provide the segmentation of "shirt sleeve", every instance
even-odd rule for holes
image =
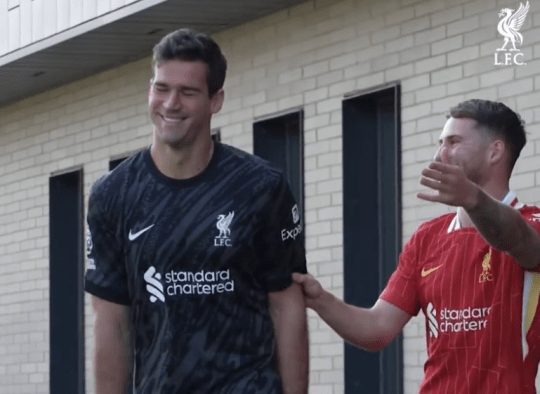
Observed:
[[[418,274],[417,270],[418,262],[418,250],[420,242],[418,232],[418,230],[406,244],[400,256],[398,267],[395,272],[391,275],[386,287],[381,294],[380,298],[394,305],[412,316],[416,316],[419,312],[421,307],[420,305],[418,287]]]
[[[261,219],[261,226],[254,235],[253,242],[253,247],[257,262],[257,276],[259,281],[268,292],[279,291],[289,287],[292,282],[291,276],[293,272],[307,273],[305,253],[301,235],[303,231],[303,220],[297,204],[284,177],[281,175],[276,188],[269,196],[263,208]]]
[[[528,224],[535,229],[540,237],[540,210],[538,207],[530,206],[525,208],[521,213],[525,220],[527,220]],[[540,272],[540,265],[539,265],[529,270],[535,272]]]
[[[102,208],[102,198],[94,186],[89,199],[87,221],[88,226],[87,243],[87,254],[89,262],[85,277],[85,290],[90,293],[104,300],[124,305],[131,305],[130,301],[126,271],[122,252],[123,248],[120,230],[120,225],[113,220],[112,215],[107,215]]]

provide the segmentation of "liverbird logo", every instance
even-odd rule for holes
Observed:
[[[501,48],[497,48],[497,52],[504,51],[520,52],[515,54],[512,59],[511,53],[505,53],[505,62],[503,63],[498,62],[497,53],[495,53],[495,65],[503,65],[516,64],[520,65],[525,64],[517,61],[517,57],[523,55],[518,48],[516,48],[516,43],[522,46],[523,40],[523,36],[519,32],[524,22],[530,7],[529,1],[528,0],[525,6],[521,3],[517,11],[513,13],[514,10],[504,7],[498,15],[502,18],[498,25],[498,31],[504,38],[504,42]],[[511,47],[507,49],[510,43]]]
[[[482,283],[486,281],[493,281],[493,276],[491,272],[491,248],[486,254],[483,259],[482,266],[483,271],[480,275],[479,279],[479,283]]]
[[[214,242],[214,246],[232,246],[231,240],[230,240],[229,236],[231,232],[230,227],[232,221],[234,216],[234,210],[226,216],[222,214],[218,215],[217,219],[218,219],[216,226],[220,232],[218,236],[216,236]]]

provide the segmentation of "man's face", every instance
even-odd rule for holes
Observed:
[[[149,93],[149,108],[152,121],[154,125],[154,143],[170,145],[177,148],[189,145],[204,133],[210,133],[210,122],[212,114],[217,113],[221,108],[224,93],[220,91],[209,97],[207,81],[207,65],[201,61],[169,60],[155,66],[155,76],[152,81]]]
[[[455,118],[451,117],[447,121],[441,134],[439,140],[439,147],[433,160],[449,164],[457,165],[462,168],[469,179],[477,184],[481,185],[485,179],[489,168],[488,155],[488,147],[492,141],[487,133],[476,128],[477,124],[475,120],[467,118]]]

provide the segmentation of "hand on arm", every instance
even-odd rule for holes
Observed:
[[[345,340],[353,345],[369,351],[378,351],[389,345],[402,329],[412,316],[384,300],[379,299],[371,309],[360,308],[346,303],[338,299],[323,289],[319,282],[310,275],[294,273],[293,280],[302,286],[305,296],[306,306],[316,311],[325,322]]]
[[[94,364],[96,384],[96,394],[122,394],[126,393],[128,372],[131,365],[131,356],[129,336],[129,328],[128,315],[129,307],[109,302],[94,296],[92,298],[94,311],[96,316],[95,323],[95,345]]]
[[[269,304],[271,316],[273,320],[276,338],[278,367],[281,376],[284,394],[306,394],[309,382],[309,352],[307,322],[304,300],[300,286],[294,283],[286,289],[269,294]]]
[[[511,256],[524,268],[531,269],[540,264],[540,238],[536,230],[513,208],[494,199],[487,194],[477,185],[468,179],[462,169],[455,165],[451,165],[438,162],[432,162],[427,169],[422,170],[421,184],[436,191],[419,193],[418,197],[427,201],[438,202],[448,205],[462,207],[466,211],[476,228],[482,236],[492,247],[506,252]]]

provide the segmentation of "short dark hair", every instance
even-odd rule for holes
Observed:
[[[207,64],[207,81],[209,96],[212,96],[223,87],[227,66],[227,62],[220,48],[214,40],[206,35],[187,28],[183,28],[170,33],[161,39],[159,43],[154,46],[152,64],[153,68],[158,65],[168,60],[201,61]]]
[[[491,134],[501,137],[509,148],[510,152],[509,169],[512,170],[526,142],[525,123],[518,114],[502,103],[485,100],[476,99],[472,99],[460,103],[450,109],[448,117],[459,118],[467,118],[475,120],[480,127],[484,127]]]

